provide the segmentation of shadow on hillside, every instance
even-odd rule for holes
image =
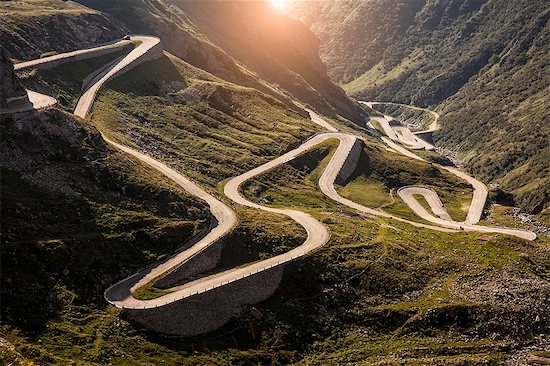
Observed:
[[[186,86],[186,82],[180,71],[165,54],[164,57],[141,64],[119,77],[111,81],[107,84],[107,88],[119,93],[130,94],[141,96],[157,96],[165,94],[165,88],[169,87],[174,84],[178,85],[180,89]]]

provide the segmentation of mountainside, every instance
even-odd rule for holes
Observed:
[[[335,1],[294,2],[289,12],[295,17],[304,20],[322,40],[322,58],[327,64],[334,80],[344,84],[344,88],[358,99],[404,102],[422,106],[437,106],[442,115],[442,130],[434,135],[439,145],[456,151],[475,175],[515,195],[517,205],[535,214],[548,207],[550,186],[549,142],[550,138],[549,116],[550,72],[548,55],[550,40],[549,9],[546,1],[513,0],[509,1],[490,0],[414,1],[392,0],[371,0],[363,2]]]
[[[327,76],[326,68],[319,58],[318,39],[302,23],[290,19],[275,9],[266,1],[258,1],[246,2],[230,0],[220,1],[199,1],[169,0],[174,4],[181,8],[198,29],[237,60],[241,61],[268,81],[277,84],[297,99],[316,107],[322,112],[334,114],[332,110],[341,111],[342,115],[357,122],[363,122],[359,105],[352,104],[340,88],[335,86]]]
[[[69,305],[64,299],[70,298],[74,301],[92,307],[103,306],[102,292],[105,286],[123,275],[150,263],[173,251],[207,224],[209,219],[202,202],[190,196],[180,187],[158,173],[108,146],[96,129],[57,109],[0,117],[1,129],[0,155],[1,187],[1,289],[2,304],[1,313],[3,325],[16,326],[27,334],[35,334],[43,330],[47,322],[64,312]]]
[[[294,98],[310,105],[322,112],[335,117],[339,115],[362,123],[364,114],[362,108],[348,98],[342,90],[331,82],[318,56],[316,39],[307,28],[277,12],[265,1],[246,2],[225,0],[215,1],[115,0],[78,0],[82,4],[105,12],[124,22],[133,32],[154,34],[162,38],[167,50],[182,59],[223,79],[240,85],[252,87],[272,95],[292,108],[289,98]]]
[[[409,158],[412,151],[398,145],[383,144],[378,133],[365,127],[358,107],[329,81],[316,53],[317,41],[302,25],[281,16],[261,1],[79,0],[100,10],[91,10],[72,1],[50,0],[0,1],[1,36],[14,36],[8,51],[17,59],[64,50],[69,36],[74,50],[94,39],[137,32],[160,35],[166,52],[124,59],[147,46],[146,37],[124,41],[115,53],[15,72],[0,46],[1,93],[17,95],[28,89],[57,98],[57,105],[25,112],[0,114],[0,365],[156,366],[161,365],[368,365],[523,366],[533,358],[550,359],[550,239],[543,230],[533,241],[502,233],[486,233],[488,224],[533,230],[533,223],[518,223],[506,208],[496,207],[480,223],[481,232],[433,226],[400,197],[399,190],[414,187],[430,190],[450,218],[462,226],[481,188],[443,166],[451,161],[434,151],[414,150],[425,160]],[[128,299],[140,300],[136,313],[112,305],[112,285],[140,271],[151,274],[159,263],[199,244],[227,221],[218,212],[223,203],[239,220],[209,247],[146,284],[132,286]],[[231,320],[212,332],[178,339],[141,326],[139,317],[157,313],[160,325],[182,324],[174,318],[201,322],[230,309]],[[309,250],[326,237],[326,242],[274,269],[281,275],[274,284],[263,278],[268,260],[301,247]],[[172,312],[166,296],[182,294],[158,285],[165,273],[191,292],[175,301],[191,310]],[[432,123],[434,115],[391,104],[385,110],[422,126]],[[84,119],[71,114],[89,85],[101,87]],[[272,162],[282,162],[234,187],[248,206],[226,190],[234,179]],[[322,176],[349,173],[329,187],[352,205],[335,200],[323,187]],[[307,103],[335,118],[320,122],[308,116],[300,106]],[[131,66],[106,83],[95,84],[107,71]],[[72,28],[63,27],[76,14],[93,14]],[[418,197],[418,205],[442,217],[424,195]],[[152,166],[113,146],[139,151]],[[294,150],[321,137],[325,141],[296,154]],[[359,117],[360,125],[341,120],[336,113]],[[342,163],[342,138],[353,143]],[[249,295],[255,299],[234,307],[231,300]],[[250,270],[251,264],[262,268],[238,278],[227,275]],[[273,286],[276,290],[261,302],[256,295]],[[300,226],[297,216],[318,224]],[[221,202],[209,208],[205,195]],[[38,26],[36,37],[21,30]],[[197,283],[206,285],[204,293],[194,292]],[[339,132],[321,135],[328,125]],[[222,277],[223,282],[216,289],[211,280]]]
[[[71,1],[67,2],[56,0],[44,0],[36,1],[26,0],[24,1],[5,1],[0,4],[0,45],[5,48],[13,59],[20,60],[36,59],[45,54],[56,52],[60,53],[82,48],[119,38],[129,32],[122,24],[106,14],[88,8]]]
[[[416,14],[426,2],[426,0],[368,0],[364,1],[342,0],[323,0],[309,1],[291,0],[287,11],[289,15],[301,21],[307,26],[319,37],[321,57],[327,66],[329,74],[334,81],[344,84],[351,82],[376,65],[387,50],[414,22]]]

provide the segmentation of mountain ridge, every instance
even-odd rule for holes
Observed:
[[[290,99],[297,99],[335,118],[339,115],[359,123],[363,121],[366,113],[358,104],[350,100],[341,89],[333,84],[323,70],[314,72],[312,76],[307,77],[290,69],[290,64],[270,61],[273,56],[254,51],[263,41],[249,43],[244,36],[243,30],[235,27],[243,26],[255,28],[258,34],[273,21],[288,24],[294,22],[274,11],[268,1],[244,2],[226,0],[220,1],[179,2],[172,0],[135,1],[131,0],[78,0],[82,4],[109,14],[127,24],[133,32],[141,33],[145,32],[162,37],[167,50],[180,58],[225,80],[245,86],[253,87],[263,92],[270,94],[283,102],[290,108],[299,110]],[[304,34],[308,42],[315,43],[315,38],[302,24],[296,24],[300,34]],[[300,58],[298,64],[310,64],[312,59],[318,59],[318,54],[309,52],[309,58]],[[213,35],[221,29],[215,27],[223,27],[224,41]],[[230,18],[243,19],[244,22],[226,22]],[[254,23],[254,18],[264,19],[263,23]],[[208,14],[207,19],[197,16],[204,13]],[[289,77],[296,85],[285,81]],[[238,44],[239,47],[231,48],[230,44]],[[320,61],[316,65],[322,67]],[[265,67],[265,63],[272,66]]]

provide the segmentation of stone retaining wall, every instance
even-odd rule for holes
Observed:
[[[340,171],[337,176],[335,183],[341,185],[345,184],[350,178],[353,174],[357,167],[360,157],[362,150],[363,145],[361,140],[357,139],[356,140],[347,157]]]
[[[133,322],[138,324],[149,330],[166,335],[175,336],[191,336],[205,333],[216,330],[241,313],[249,305],[255,304],[265,300],[272,296],[280,284],[285,266],[281,265],[244,278],[224,286],[159,307],[140,310],[132,309],[126,309],[122,312]]]
[[[421,139],[431,144],[434,144],[433,137],[433,132],[426,132],[422,133],[416,133],[415,135]]]
[[[221,257],[223,246],[223,240],[219,240],[212,244],[183,263],[178,267],[164,276],[164,277],[155,283],[155,287],[162,289],[168,289],[176,286],[182,283],[186,279],[192,276],[211,270],[216,267]]]

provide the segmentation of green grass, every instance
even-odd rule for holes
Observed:
[[[485,225],[491,226],[491,225],[529,229],[529,226],[521,223],[514,218],[513,215],[514,208],[509,206],[501,205],[497,204],[493,204],[491,208],[491,214],[485,219],[480,222],[480,224]]]
[[[421,364],[441,361],[453,365],[499,363],[510,344],[527,345],[532,338],[514,331],[526,318],[515,310],[517,303],[471,301],[463,296],[478,285],[477,279],[489,281],[511,273],[522,279],[522,302],[532,302],[532,310],[542,313],[548,305],[532,299],[541,297],[530,281],[548,275],[547,238],[532,243],[495,234],[489,242],[480,242],[476,233],[440,233],[389,220],[345,215],[346,208],[336,204],[320,193],[316,183],[335,147],[335,141],[329,141],[304,155],[251,181],[243,190],[250,199],[263,204],[301,209],[322,221],[331,231],[331,241],[324,247],[287,266],[280,287],[272,298],[256,306],[264,316],[260,321],[248,315],[250,308],[244,308],[242,315],[212,334],[184,339],[166,339],[134,329],[115,308],[107,305],[101,295],[107,286],[170,253],[205,225],[202,205],[145,166],[122,155],[63,165],[63,170],[74,176],[76,187],[85,187],[81,201],[46,193],[17,176],[2,174],[3,197],[13,197],[13,201],[3,201],[2,217],[21,217],[20,221],[3,221],[2,234],[16,226],[14,241],[2,245],[2,336],[15,345],[18,352],[39,364],[120,365],[203,364],[319,364],[375,362]],[[318,128],[264,95],[230,85],[170,57],[143,65],[111,84],[95,107],[92,122],[107,134],[145,150],[185,173],[219,196],[224,180],[264,163],[295,146]],[[430,165],[392,155],[368,143],[352,181],[339,189],[371,203],[392,209],[391,192],[403,184],[422,184],[455,195],[470,187]],[[239,226],[227,237],[218,269],[250,262],[288,250],[302,241],[305,233],[288,219],[239,208]],[[472,323],[463,327],[429,317],[434,312],[451,320],[458,308],[472,314]],[[490,328],[504,320],[512,322],[512,326]],[[364,186],[381,194],[361,195]],[[486,319],[496,319],[485,332]],[[104,151],[96,146],[87,152]],[[17,283],[33,284],[23,289]],[[180,90],[187,90],[183,101]]]
[[[423,195],[418,194],[414,194],[413,196],[428,212],[435,215],[432,210],[431,207]]]
[[[385,135],[385,132],[379,121],[374,120],[370,120],[371,125],[379,132]]]
[[[412,160],[368,145],[361,156],[356,172],[345,186],[339,188],[340,193],[345,197],[368,207],[380,208],[388,212],[413,221],[424,222],[403,202],[397,196],[397,189],[404,186],[413,185],[427,186],[435,190],[440,197],[445,207],[454,220],[463,221],[466,215],[464,210],[472,196],[470,186],[453,175],[431,164]]]
[[[466,343],[439,333],[436,326],[424,336],[413,339],[406,328],[434,311],[451,312],[455,309],[465,308],[472,312],[481,311],[480,304],[460,297],[455,289],[464,278],[475,278],[489,272],[498,272],[510,267],[526,269],[525,264],[517,255],[518,251],[526,249],[532,253],[538,245],[526,244],[520,240],[497,235],[489,242],[479,242],[475,233],[437,233],[429,230],[413,228],[402,223],[379,219],[352,218],[336,214],[339,207],[318,197],[314,183],[323,164],[331,155],[326,151],[335,148],[330,141],[285,165],[268,172],[254,180],[245,190],[248,198],[260,203],[279,207],[292,203],[289,197],[299,192],[297,200],[290,207],[295,207],[303,202],[316,203],[307,210],[328,226],[331,232],[331,242],[296,267],[300,271],[287,273],[281,288],[274,298],[265,302],[267,309],[276,314],[284,314],[277,318],[278,327],[290,331],[310,323],[306,334],[319,333],[330,323],[335,329],[330,337],[326,338],[299,336],[298,343],[312,341],[301,364],[329,364],[334,360],[351,362],[368,360],[373,362],[403,357],[412,364],[422,364],[436,359],[454,364],[483,364],[489,360],[496,362],[504,358],[500,343],[488,338]],[[337,321],[331,323],[332,312],[325,317],[313,319],[318,315],[307,316],[312,301],[324,309],[342,308],[342,318],[350,322],[349,328]],[[396,320],[388,330],[371,325],[382,321],[384,312],[391,314],[409,314],[401,322]],[[357,329],[367,336],[357,337]],[[267,190],[257,189],[261,183]],[[378,339],[380,332],[387,334]],[[408,298],[413,293],[415,300]],[[316,167],[313,161],[320,161]],[[266,194],[272,199],[266,201]]]
[[[548,226],[550,226],[550,209],[545,209],[547,210],[543,210],[542,212],[535,216],[535,218],[543,223]]]
[[[246,197],[262,204],[280,208],[295,208],[307,211],[318,209],[327,209],[335,206],[318,188],[318,180],[331,158],[334,151],[338,144],[338,140],[328,140],[290,162],[258,176],[248,181],[242,188]],[[308,189],[304,191],[304,184]]]
[[[93,111],[92,121],[103,132],[125,143],[149,150],[154,155],[161,155],[195,181],[212,188],[225,179],[238,175],[279,155],[298,144],[319,129],[311,121],[291,111],[273,98],[254,90],[226,83],[171,56],[167,57],[141,65],[111,83],[102,91]]]
[[[467,192],[455,192],[452,194],[445,192],[444,193],[440,191],[438,194],[445,208],[451,217],[455,221],[461,222],[466,219],[471,202],[473,197],[473,193]]]
[[[172,292],[171,290],[168,290],[156,288],[153,284],[147,284],[135,290],[132,294],[133,297],[139,300],[151,300],[168,294]]]
[[[293,221],[289,220],[286,216],[267,213],[258,214],[256,210],[238,208],[239,225],[236,229],[226,235],[222,240],[222,251],[220,261],[211,269],[183,280],[180,284],[235,268],[240,267],[284,253],[302,244],[307,239],[305,229]],[[136,298],[142,300],[149,300],[163,296],[172,291],[156,288],[155,283],[163,277],[162,275],[145,285],[137,289],[132,295]]]
[[[374,66],[366,72],[354,80],[342,86],[345,91],[350,94],[359,94],[368,88],[374,86],[397,79],[411,68],[416,66],[422,54],[422,49],[416,49],[398,65],[388,71],[384,70],[384,67],[381,63]]]
[[[494,362],[505,357],[502,350],[507,341],[494,340],[487,334],[466,342],[461,330],[450,331],[452,324],[443,325],[426,320],[431,310],[451,314],[456,308],[465,307],[472,313],[480,311],[482,305],[461,299],[454,290],[459,282],[468,285],[468,278],[484,277],[489,273],[497,274],[511,266],[528,277],[544,268],[540,255],[541,245],[497,235],[489,242],[479,242],[473,233],[438,233],[387,220],[339,215],[340,207],[319,196],[315,184],[334,147],[334,141],[328,143],[261,177],[258,181],[270,184],[270,195],[276,198],[275,204],[292,203],[292,208],[301,203],[315,203],[308,211],[327,225],[331,233],[331,240],[327,246],[288,266],[280,288],[272,298],[256,306],[265,316],[259,321],[245,316],[209,335],[181,340],[167,340],[152,336],[144,337],[121,318],[114,308],[103,305],[80,305],[76,294],[67,288],[57,286],[52,294],[63,304],[63,310],[32,340],[24,338],[12,328],[4,328],[1,332],[25,354],[40,363],[66,363],[73,359],[84,365],[104,364],[153,365],[162,360],[169,364],[226,364],[275,363],[329,364],[337,360],[341,362],[379,362],[400,359],[419,365],[437,359],[458,365]],[[252,218],[259,213],[250,209],[247,227],[236,230],[233,245],[239,245],[239,240],[261,235],[244,247],[253,250],[255,246],[265,244],[266,239],[295,232],[286,221],[273,226],[269,219],[259,226]],[[522,261],[517,252],[528,253],[532,261]],[[287,198],[298,191],[301,197],[294,203]],[[262,201],[248,188],[244,192],[258,202]],[[421,331],[414,330],[415,323],[426,321]],[[233,260],[243,251],[234,247]],[[294,174],[294,179],[288,179],[288,174]]]
[[[360,202],[367,207],[378,208],[383,208],[390,205],[396,201],[392,193],[384,183],[364,176],[360,176],[339,190],[342,196],[346,197],[355,202]]]
[[[68,3],[56,0],[18,0],[16,1],[5,1],[0,3],[0,12],[11,17],[17,17],[42,16],[46,15],[50,16],[54,14],[75,14],[96,13],[94,10],[87,8],[75,3]]]
[[[299,365],[322,365],[342,363],[368,365],[372,364],[391,365],[398,365],[404,362],[408,365],[423,365],[443,363],[453,365],[467,364],[472,365],[484,365],[494,363],[498,363],[505,358],[505,353],[499,349],[498,343],[487,340],[466,342],[462,341],[443,341],[437,338],[408,336],[392,337],[371,337],[359,331],[350,330],[345,333],[343,339],[337,341],[331,340],[319,343],[316,347],[316,352],[305,358]]]

